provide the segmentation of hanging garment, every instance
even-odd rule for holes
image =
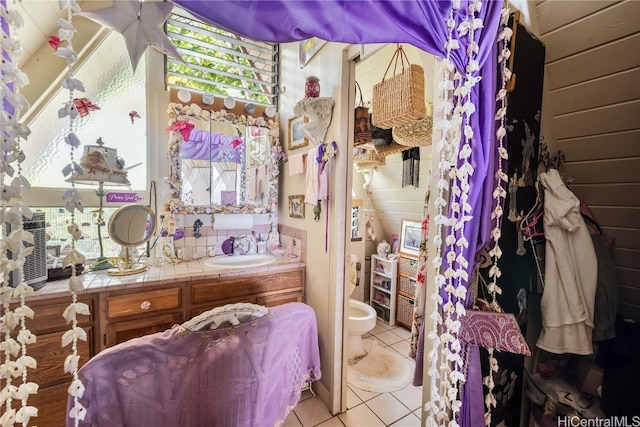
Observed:
[[[411,186],[418,188],[419,186],[419,179],[420,151],[420,147],[415,147],[408,150],[402,151],[403,164],[402,187]]]
[[[614,264],[608,249],[603,238],[600,234],[591,234],[597,259],[598,270],[597,281],[597,288],[595,302],[593,341],[600,341],[615,338],[615,325],[617,310],[617,283],[615,275]]]
[[[261,427],[282,425],[286,416],[298,402],[303,387],[321,377],[316,319],[312,308],[302,303],[289,303],[268,309],[268,315],[232,326],[192,331],[180,326],[166,331],[134,339],[107,349],[88,361],[78,372],[86,391],[80,401],[87,411],[84,420],[78,424],[82,427],[93,425],[100,427],[186,427],[231,426]],[[74,400],[69,396],[67,414],[73,408]],[[75,420],[69,417],[66,426],[74,426]]]
[[[552,169],[538,177],[544,188],[544,234],[546,239],[545,278],[545,286],[541,300],[542,322],[542,330],[537,342],[539,348],[554,353],[570,353],[586,355],[592,353],[592,335],[594,324],[594,311],[597,275],[597,261],[593,244],[587,227],[580,213],[579,200],[564,184],[557,170]]]

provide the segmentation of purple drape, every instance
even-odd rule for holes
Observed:
[[[428,1],[320,0],[313,1],[271,0],[172,0],[206,22],[253,39],[270,42],[290,42],[302,40],[315,36],[328,41],[358,44],[371,43],[407,43],[443,58],[447,32],[445,24],[451,8],[451,1]],[[470,160],[476,171],[469,179],[470,187],[469,201],[474,219],[465,226],[465,234],[470,245],[463,253],[469,262],[468,273],[471,278],[476,250],[489,240],[489,233],[492,227],[490,213],[493,207],[492,193],[495,186],[494,176],[496,152],[494,130],[497,58],[496,41],[502,1],[484,1],[479,16],[484,22],[484,28],[474,32],[479,48],[478,59],[482,80],[473,90],[471,98],[478,111],[471,118],[475,135],[471,144],[473,152]],[[465,407],[473,398],[475,409],[461,411],[472,418],[478,415],[477,394],[482,400],[482,385],[474,374],[465,387]],[[461,48],[451,52],[451,60],[462,73],[467,62],[466,48],[468,44],[466,37],[458,41]],[[468,1],[462,0],[460,9],[453,14],[457,25],[465,21]],[[478,358],[472,357],[470,369],[475,372],[479,366]],[[416,358],[417,366],[421,366],[422,360]],[[469,425],[465,421],[461,419],[461,425]]]

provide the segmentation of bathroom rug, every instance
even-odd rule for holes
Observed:
[[[400,390],[410,384],[413,374],[415,362],[409,359],[403,357],[393,350],[381,347],[376,340],[368,339],[363,339],[363,345],[368,354],[354,364],[348,366],[348,383],[353,386],[366,391],[375,392],[390,392]]]

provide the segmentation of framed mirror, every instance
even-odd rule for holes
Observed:
[[[146,270],[147,266],[141,263],[131,261],[129,249],[138,247],[143,245],[151,238],[155,231],[156,227],[156,217],[153,211],[147,206],[139,204],[129,204],[119,207],[110,218],[108,225],[108,232],[112,240],[125,248],[125,256],[123,260],[118,260],[115,264],[117,267],[106,270],[109,275],[125,275],[138,273]]]
[[[169,104],[169,153],[171,170],[169,181],[171,189],[170,208],[172,212],[184,214],[221,213],[268,213],[277,211],[279,160],[282,152],[279,139],[279,127],[276,121],[229,113],[224,110],[214,111],[203,109],[196,104],[186,105],[173,102]]]

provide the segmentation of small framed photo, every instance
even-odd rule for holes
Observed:
[[[308,118],[305,116],[296,116],[289,119],[288,124],[288,149],[291,150],[306,146],[310,143],[303,133],[301,129],[302,125],[308,122]]]
[[[393,233],[390,240],[391,248],[391,253],[396,254],[399,252],[399,238],[398,234],[394,233]]]
[[[326,43],[326,41],[315,37],[308,38],[310,39],[303,40],[299,42],[299,58],[300,68],[303,68],[311,59]]]
[[[304,218],[304,195],[290,195],[289,198],[289,216],[293,218]]]
[[[421,223],[419,222],[407,220],[402,220],[400,239],[400,245],[399,249],[400,253],[404,253],[413,256],[419,256],[420,245],[422,237],[421,227]]]

